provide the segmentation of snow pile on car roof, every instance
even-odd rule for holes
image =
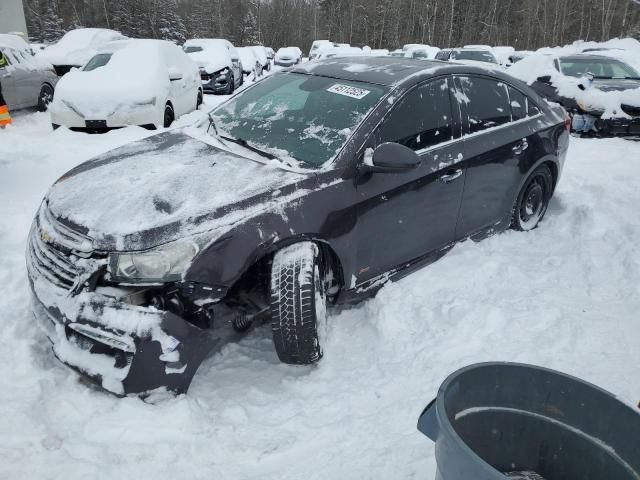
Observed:
[[[197,64],[200,69],[204,69],[206,72],[211,74],[219,71],[225,68],[231,69],[232,61],[230,53],[224,40],[216,39],[194,39],[186,41],[184,45],[185,49],[189,47],[201,47],[201,51],[188,52],[189,57]]]
[[[110,29],[94,28],[83,28],[69,31],[55,44],[49,46],[37,54],[55,65],[69,65],[82,66],[95,55],[97,49],[103,45],[112,41],[123,40],[127,38],[118,32]]]
[[[162,40],[131,40],[123,42],[116,42],[99,50],[100,53],[113,52],[112,56],[106,65],[90,71],[71,71],[62,78],[57,86],[52,108],[69,108],[80,113],[87,119],[105,119],[116,111],[129,108],[151,106],[166,97],[170,88],[169,71],[160,51]]]
[[[554,67],[554,60],[561,56],[578,54],[583,52],[585,48],[621,48],[623,44],[625,48],[620,55],[612,55],[621,60],[623,56],[630,58],[638,58],[640,63],[640,42],[632,39],[624,39],[600,43],[592,42],[577,42],[566,47],[546,48],[526,57],[509,68],[508,73],[525,82],[531,84],[541,77],[548,76],[552,85],[556,88],[560,96],[575,99],[578,103],[588,107],[588,111],[602,111],[602,118],[629,117],[622,109],[622,105],[629,105],[635,107],[640,107],[640,88],[617,91],[605,91],[598,88],[596,84],[586,77],[576,78],[563,75]],[[601,55],[603,51],[587,52],[587,55]],[[637,65],[630,65],[638,71]]]

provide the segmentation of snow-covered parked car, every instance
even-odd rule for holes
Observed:
[[[256,46],[247,47],[252,49],[261,66],[262,71],[270,71],[271,67],[271,62],[270,62],[267,49],[263,46],[260,45]]]
[[[53,98],[55,87],[58,81],[58,77],[53,69],[52,65],[32,55],[30,46],[19,36],[10,34],[0,34],[0,80],[3,96],[10,110],[15,110],[25,108],[37,107],[39,111],[45,111]]]
[[[405,50],[405,57],[409,58],[420,59],[434,59],[440,50],[438,47],[434,47],[427,45],[412,45]]]
[[[329,47],[333,47],[338,45],[329,40],[316,40],[312,42],[308,57],[310,61],[316,58],[316,54],[319,49]]]
[[[295,47],[280,47],[276,53],[275,56],[274,64],[278,66],[289,67],[301,63],[302,58],[297,48]]]
[[[106,44],[115,41],[123,40],[127,38],[117,31],[101,28],[79,28],[68,32],[56,43],[48,46],[43,50],[37,52],[37,56],[42,58],[49,62],[53,65],[58,76],[63,76],[73,68],[79,68],[86,64],[97,52],[97,50]]]
[[[315,59],[316,60],[331,58],[354,57],[363,56],[364,54],[361,48],[349,46],[347,47],[343,46],[339,47],[322,48],[317,51]]]
[[[249,47],[237,47],[237,51],[239,55],[242,68],[243,75],[249,75],[253,73],[256,78],[263,74],[263,70],[261,62],[259,61],[253,48]]]
[[[435,59],[447,61],[466,62],[477,62],[493,64],[498,67],[498,63],[496,58],[490,49],[484,48],[473,48],[463,47],[465,48],[442,49],[435,55]]]
[[[363,56],[354,70],[352,59],[313,62],[271,75],[218,106],[202,124],[163,132],[104,154],[71,170],[52,186],[38,210],[28,239],[27,266],[36,316],[47,329],[56,356],[118,395],[164,391],[185,392],[203,359],[232,326],[243,332],[256,319],[269,318],[276,354],[286,364],[311,364],[322,358],[327,329],[327,307],[368,298],[387,281],[401,277],[443,255],[457,240],[482,236],[506,229],[531,230],[541,222],[561,174],[569,140],[564,108],[548,104],[528,86],[504,73],[461,64]]]
[[[167,127],[179,116],[194,111],[202,102],[202,89],[198,68],[180,48],[171,42],[159,40],[124,40],[106,45],[80,70],[72,71],[59,80],[55,97],[49,108],[53,127],[64,126],[75,130],[98,131],[131,125],[138,125],[150,127]]]
[[[206,93],[223,94],[232,94],[236,88],[243,84],[243,68],[237,48],[230,42],[224,39],[190,39],[185,42],[183,49],[196,64],[200,71],[203,88]]]
[[[634,68],[618,59],[606,56],[586,54],[562,55],[558,56],[539,54],[530,55],[509,68],[509,73],[528,83],[541,95],[564,106],[571,113],[573,130],[579,133],[604,135],[640,135],[640,74]]]

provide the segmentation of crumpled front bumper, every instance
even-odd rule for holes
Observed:
[[[640,135],[640,117],[634,118],[613,118],[605,119],[601,118],[596,120],[594,123],[594,127],[598,133],[602,135],[623,136],[636,136]]]
[[[44,329],[53,346],[53,352],[59,360],[86,376],[106,390],[120,396],[129,395],[143,396],[160,391],[168,391],[178,394],[186,392],[200,364],[216,343],[206,331],[201,329],[172,313],[123,303],[102,294],[85,292],[73,297],[40,278],[34,277],[29,272],[34,315]],[[42,299],[57,298],[59,293],[63,294],[63,307],[48,305]]]

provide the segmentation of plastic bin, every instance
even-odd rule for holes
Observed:
[[[602,389],[574,377],[536,366],[508,363],[483,363],[469,366],[455,372],[446,379],[439,390],[436,399],[429,404],[419,418],[418,429],[435,442],[438,480],[504,480],[510,478],[540,480],[640,480],[640,414]]]

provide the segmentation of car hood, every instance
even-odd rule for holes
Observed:
[[[295,185],[296,181],[306,178],[307,174],[289,172],[271,164],[263,164],[216,147],[181,131],[172,131],[150,137],[114,150],[78,166],[60,178],[50,190],[45,201],[53,217],[92,239],[94,250],[142,250],[186,236],[214,231],[221,235],[231,225],[269,208],[276,208],[276,204],[289,201],[291,196],[304,194]]]
[[[593,87],[605,92],[612,91],[621,91],[640,88],[640,80],[632,79],[594,79],[593,83]]]

